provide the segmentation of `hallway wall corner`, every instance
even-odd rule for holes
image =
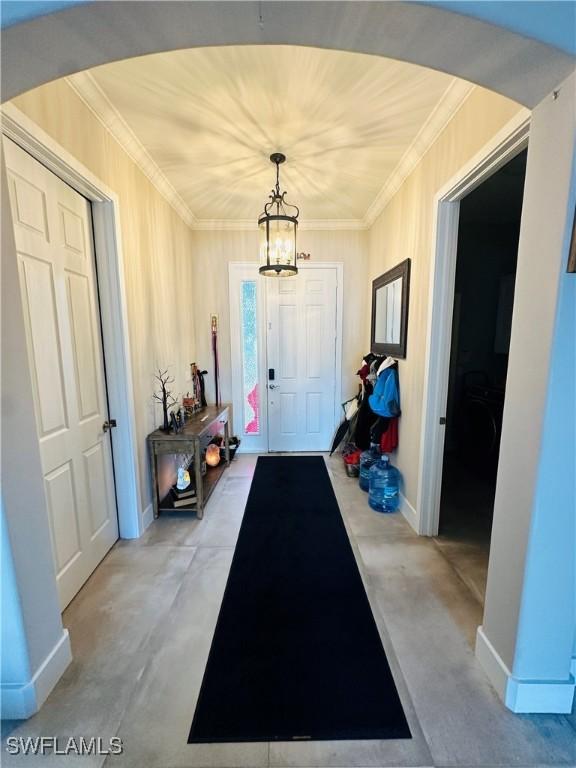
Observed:
[[[64,672],[72,661],[72,654],[68,630],[63,628],[60,638],[52,650],[36,671],[30,680],[22,683],[1,683],[1,706],[2,718],[13,720],[29,718],[39,710]]]

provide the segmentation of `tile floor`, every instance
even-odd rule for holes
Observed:
[[[560,716],[515,716],[503,707],[474,659],[473,646],[476,626],[481,622],[481,605],[434,541],[417,537],[400,515],[379,516],[371,511],[355,482],[346,476],[338,458],[327,460],[342,512],[413,734],[412,740],[221,745],[188,745],[186,741],[254,468],[256,456],[239,455],[210,499],[202,522],[183,514],[157,519],[138,542],[118,542],[65,612],[64,621],[70,632],[75,659],[39,713],[28,721],[4,723],[4,736],[120,736],[124,745],[124,755],[112,757],[2,757],[3,766],[59,766],[163,768],[257,766],[516,766],[520,767],[571,766],[576,765],[576,735],[573,718]]]
[[[486,586],[496,480],[495,474],[481,466],[472,468],[453,454],[447,454],[444,460],[442,492],[440,508],[440,534],[434,541],[481,604],[484,605]]]

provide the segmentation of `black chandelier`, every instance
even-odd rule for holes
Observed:
[[[276,165],[276,184],[269,197],[269,202],[265,204],[264,209],[258,220],[260,236],[260,274],[267,276],[287,276],[296,275],[298,271],[296,260],[296,235],[298,223],[299,210],[297,206],[290,204],[285,200],[286,192],[280,192],[279,179],[279,166],[286,161],[286,156],[281,153],[273,153],[270,157],[270,161]],[[295,215],[289,215],[287,208],[295,210]]]

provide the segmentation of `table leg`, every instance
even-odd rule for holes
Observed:
[[[227,466],[230,466],[230,458],[229,435],[229,421],[226,420],[224,430],[225,452],[225,457]]]
[[[203,498],[203,488],[202,465],[202,452],[199,440],[196,440],[194,446],[194,466],[195,474],[196,496],[196,501],[197,519],[203,519],[203,509],[204,505]]]
[[[157,466],[156,453],[153,444],[149,443],[148,447],[149,451],[149,456],[151,477],[152,493],[153,517],[156,519],[159,515],[158,509],[159,505],[158,493]]]

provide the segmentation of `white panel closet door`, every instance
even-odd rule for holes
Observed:
[[[302,269],[296,277],[280,278],[268,278],[268,332],[267,343],[268,367],[274,370],[274,380],[268,380],[269,450],[274,451],[324,451],[329,450],[334,430],[336,379],[336,346],[337,272],[335,268],[309,267]]]
[[[118,533],[110,436],[103,431],[103,424],[108,418],[89,202],[9,140],[4,139],[11,205],[19,264],[20,281],[34,394],[34,404],[52,536],[52,547],[62,610],[68,604],[116,540]]]

